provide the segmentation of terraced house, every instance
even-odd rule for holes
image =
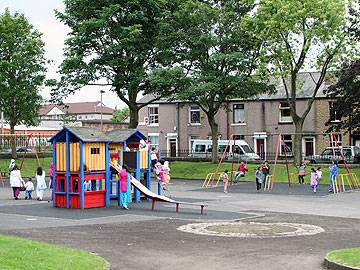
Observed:
[[[235,99],[228,100],[216,117],[219,128],[219,138],[226,139],[232,134],[238,139],[244,139],[261,157],[265,158],[276,151],[278,133],[284,134],[283,138],[286,145],[287,151],[291,152],[293,145],[293,137],[295,129],[293,125],[288,104],[286,100],[286,93],[282,84],[278,84],[275,95],[262,95],[249,100]],[[141,109],[139,113],[140,122],[138,128],[141,132],[149,137],[151,144],[170,156],[178,156],[191,152],[193,141],[197,139],[206,139],[211,138],[211,131],[205,114],[198,105],[183,101],[171,101],[162,99]],[[324,125],[330,119],[335,123],[342,120],[337,118],[334,101],[325,96],[323,92],[328,85],[326,80],[317,94],[316,99],[310,112],[305,121],[303,131],[303,155],[312,155],[320,152],[330,144],[329,135],[324,134],[328,127]],[[318,73],[308,73],[301,73],[298,78],[299,90],[296,109],[300,112],[305,110],[306,103],[311,96]],[[344,145],[360,145],[360,134],[354,134],[350,132],[346,133],[337,133],[338,141]],[[152,96],[145,96],[138,102],[143,103],[149,100]]]

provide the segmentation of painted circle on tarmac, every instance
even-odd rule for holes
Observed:
[[[313,235],[324,232],[324,229],[318,226],[306,224],[290,223],[271,223],[249,222],[220,222],[216,223],[195,223],[184,225],[179,227],[178,230],[185,232],[203,235],[230,237],[251,238],[270,238],[287,237],[302,236]]]

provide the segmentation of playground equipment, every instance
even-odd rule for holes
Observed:
[[[119,205],[121,204],[119,182],[116,178],[123,164],[127,165],[134,176],[130,175],[130,182],[134,188],[134,195],[136,203],[140,201],[140,193],[153,201],[152,210],[156,201],[166,202],[176,204],[176,210],[178,213],[180,204],[197,205],[201,207],[201,214],[203,214],[206,204],[198,203],[189,203],[176,201],[154,193],[150,189],[150,155],[149,150],[139,150],[139,141],[147,138],[137,130],[129,129],[114,130],[105,132],[90,128],[76,127],[67,127],[60,131],[50,139],[53,149],[53,163],[55,167],[53,191],[53,206],[63,208],[82,208],[109,207],[111,198],[117,200]]]
[[[265,191],[269,191],[271,190],[271,186],[273,177],[273,175],[267,175],[265,179],[264,190]]]

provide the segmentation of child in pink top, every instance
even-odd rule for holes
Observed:
[[[317,172],[314,168],[311,168],[310,185],[313,190],[314,193],[316,193],[318,184],[319,176]]]
[[[130,201],[129,196],[130,198],[131,194],[129,191],[128,175],[129,171],[128,167],[124,164],[122,167],[124,168],[119,172],[119,182],[120,188],[119,186],[120,191],[120,195],[121,203],[124,209],[128,210],[128,204]]]
[[[229,180],[228,174],[228,170],[225,170],[222,176],[223,176],[224,189],[224,193],[225,193],[229,192],[227,191],[228,183],[228,178]]]

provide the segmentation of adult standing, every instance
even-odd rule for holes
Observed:
[[[267,177],[270,173],[270,167],[268,163],[269,162],[265,160],[261,167],[261,169],[263,176],[263,185],[265,188],[266,184],[266,179]]]
[[[12,171],[16,163],[15,159],[11,159],[9,166],[9,173]]]
[[[127,165],[125,163],[122,167],[122,170],[120,170],[119,175],[120,195],[120,197],[121,203],[124,209],[129,210],[128,205],[131,201],[131,191],[129,179],[129,170]]]
[[[19,169],[17,165],[15,164],[12,169],[10,173],[10,184],[13,190],[13,196],[15,200],[18,200],[20,193],[20,187],[25,184],[21,176],[20,170]]]
[[[45,179],[45,171],[41,168],[43,167],[38,167],[36,173],[36,192],[37,200],[41,200],[40,201],[43,199],[43,195],[44,191],[47,187]]]

